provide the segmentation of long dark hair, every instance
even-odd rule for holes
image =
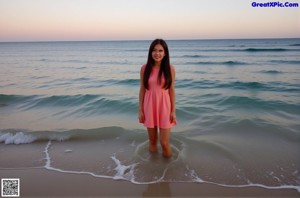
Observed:
[[[157,44],[160,44],[164,49],[165,55],[163,59],[162,60],[159,72],[158,78],[158,82],[160,85],[162,75],[164,75],[165,81],[163,88],[165,89],[169,89],[171,86],[172,82],[172,78],[170,64],[169,52],[167,43],[162,39],[155,39],[151,44],[149,48],[148,57],[146,67],[144,73],[144,78],[143,83],[145,88],[148,89],[148,82],[152,69],[153,66],[155,62],[153,58],[152,57],[152,52]]]

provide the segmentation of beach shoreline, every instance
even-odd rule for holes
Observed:
[[[187,161],[182,145],[193,145],[191,140],[187,141],[174,133],[172,139],[172,144],[174,151],[174,158],[166,160],[159,155],[149,155],[145,133],[127,131],[121,128],[104,128],[85,131],[79,130],[71,132],[53,135],[46,138],[46,134],[41,135],[42,139],[35,142],[25,144],[0,144],[1,157],[0,162],[0,178],[20,178],[21,197],[149,197],[275,197],[300,197],[299,185],[289,186],[285,184],[278,185],[268,185],[262,182],[252,184],[246,181],[233,185],[231,178],[235,178],[235,174],[229,175],[230,170],[223,170],[227,158],[218,155],[213,157],[210,149],[206,150],[203,144],[198,146],[198,150],[193,158],[201,159],[201,162],[194,163],[196,166],[191,166],[191,158]],[[219,172],[218,179],[211,181],[206,175]],[[62,137],[66,137],[68,133],[69,139],[59,141]],[[203,169],[196,170],[199,166]],[[209,160],[204,156],[210,156]],[[259,176],[254,175],[254,179]],[[218,166],[210,167],[217,164]]]
[[[267,189],[259,187],[224,187],[216,185],[204,183],[195,183],[165,182],[150,184],[134,184],[128,181],[107,179],[103,178],[97,178],[90,175],[82,174],[77,174],[63,173],[43,168],[37,168],[27,169],[0,169],[1,178],[20,178],[20,193],[21,197],[299,197],[300,193],[292,189]]]

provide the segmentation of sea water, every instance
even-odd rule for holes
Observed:
[[[145,128],[137,120],[140,68],[147,61],[148,49],[151,41],[110,41],[88,42],[50,42],[0,43],[0,139],[2,156],[0,168],[11,168],[3,156],[13,149],[6,144],[43,144],[39,163],[33,161],[31,165],[22,166],[23,162],[18,162],[13,166],[17,168],[42,167],[62,172],[90,174],[97,177],[128,180],[134,183],[177,182],[205,182],[228,186],[259,186],[269,188],[294,188],[299,190],[300,182],[300,121],[300,39],[254,39],[248,40],[168,40],[171,62],[176,70],[176,109],[178,124],[172,130],[171,138],[173,157],[167,160],[158,155],[150,155],[147,150],[147,136]],[[75,166],[77,161],[88,155],[77,150],[76,144],[86,144],[86,151],[97,148],[102,151],[101,157],[91,156],[81,165]],[[58,155],[75,163],[69,164],[61,162]]]

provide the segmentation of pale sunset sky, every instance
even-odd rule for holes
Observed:
[[[258,2],[265,3],[270,1],[228,0],[0,0],[0,42],[15,41],[83,41],[106,40],[135,40],[152,39],[157,37],[167,39],[221,39],[256,38],[300,38],[300,7],[252,7],[252,2]],[[300,0],[291,0],[290,3],[297,3],[300,5]],[[280,1],[284,3],[287,1]]]

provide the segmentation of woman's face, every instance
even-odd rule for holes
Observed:
[[[153,59],[156,63],[160,63],[163,59],[166,54],[165,55],[165,51],[161,44],[157,44],[153,49],[152,53],[152,57]]]

